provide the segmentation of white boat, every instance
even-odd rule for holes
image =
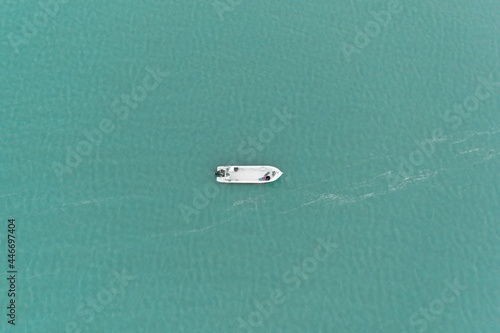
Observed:
[[[262,184],[276,181],[283,174],[278,168],[271,166],[218,166],[215,173],[218,182],[227,183],[243,183]]]

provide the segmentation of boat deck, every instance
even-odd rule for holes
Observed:
[[[224,177],[218,177],[216,181],[223,182],[248,183],[265,183],[273,181],[277,179],[282,174],[277,168],[266,166],[222,166],[217,168],[217,170],[223,169],[226,173]],[[265,180],[266,174],[272,178],[269,180]],[[237,171],[233,171],[237,168]]]

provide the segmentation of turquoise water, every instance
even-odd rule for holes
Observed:
[[[0,255],[1,332],[499,332],[499,188],[500,4],[496,0],[411,2],[407,1],[228,1],[55,1],[41,0],[43,4],[7,1],[0,12],[1,50],[0,95],[2,142]],[[261,186],[216,184],[213,174],[217,165],[230,164],[275,165],[285,173],[277,182]],[[7,220],[16,218],[16,327],[8,323]]]

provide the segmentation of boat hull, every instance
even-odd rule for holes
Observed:
[[[217,180],[218,182],[236,184],[240,183],[253,184],[263,184],[273,182],[280,178],[283,173],[278,168],[271,166],[218,166],[216,175],[218,175]]]

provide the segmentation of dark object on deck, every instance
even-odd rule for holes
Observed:
[[[239,168],[238,167],[234,167],[234,171],[237,172]]]
[[[222,168],[221,170],[219,170],[216,172],[215,173],[216,176],[220,177],[224,177],[225,176],[225,172]]]

